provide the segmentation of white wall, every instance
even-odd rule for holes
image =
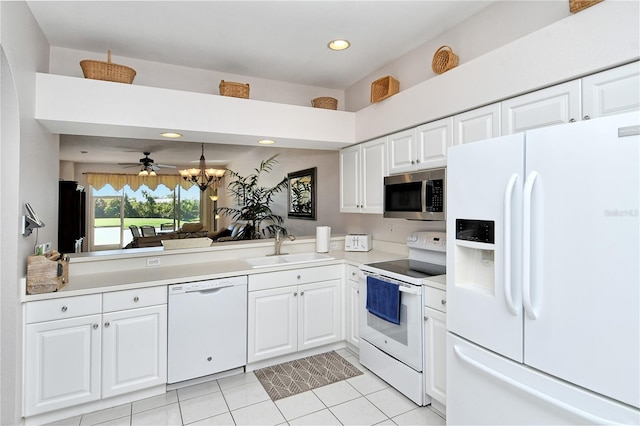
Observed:
[[[252,173],[254,168],[258,167],[261,161],[266,159],[275,153],[280,154],[277,158],[278,163],[272,172],[266,174],[263,186],[269,187],[274,185],[289,173],[307,169],[317,166],[317,176],[316,191],[317,195],[316,214],[316,220],[291,219],[287,217],[287,193],[280,193],[275,202],[274,213],[281,216],[285,219],[284,225],[290,234],[298,236],[315,236],[315,226],[331,226],[333,234],[345,233],[339,210],[339,155],[338,151],[303,150],[256,147],[247,149],[245,154],[231,161],[227,167],[243,176]],[[232,200],[222,199],[219,206],[232,206]]]
[[[296,105],[311,106],[311,100],[317,97],[328,96],[338,99],[338,110],[344,109],[344,91],[340,90],[296,84],[253,77],[185,67],[117,56],[112,51],[112,62],[128,66],[136,70],[136,75],[133,82],[134,85],[157,87],[186,91],[219,95],[219,84],[221,80],[238,82],[250,84],[250,99]],[[106,52],[102,55],[90,52],[51,46],[49,73],[82,78],[83,74],[79,62],[84,59],[107,61]]]
[[[0,2],[0,41],[3,52],[2,59],[2,131],[0,200],[2,199],[2,254],[1,261],[2,279],[0,291],[2,302],[2,317],[0,333],[1,363],[1,379],[0,424],[15,424],[20,423],[22,383],[21,377],[22,361],[22,334],[19,286],[19,279],[26,275],[26,257],[31,253],[36,242],[36,234],[26,238],[21,235],[21,216],[24,212],[23,203],[30,202],[41,218],[48,226],[40,230],[38,242],[57,241],[57,208],[51,206],[57,206],[58,146],[58,137],[50,134],[34,120],[35,72],[48,72],[49,47],[46,39],[35,22],[25,2]]]
[[[400,92],[438,75],[432,71],[432,59],[434,54],[441,45],[449,45],[457,55],[461,65],[523,36],[570,15],[568,1],[534,1],[498,1],[454,27],[409,53],[367,76],[345,90],[346,111],[358,111],[370,105],[370,91],[371,83],[381,77],[391,75],[400,82]],[[436,98],[432,102],[439,102]]]

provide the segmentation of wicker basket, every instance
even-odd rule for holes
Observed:
[[[327,109],[336,110],[338,101],[337,99],[330,97],[319,97],[312,100],[312,106],[316,108],[320,108]]]
[[[131,84],[137,72],[132,68],[122,65],[111,63],[111,50],[108,50],[108,58],[107,62],[91,60],[83,60],[79,62],[85,78],[124,83]]]
[[[391,76],[386,76],[374,81],[371,85],[371,97],[370,99],[371,103],[375,103],[385,99],[398,93],[399,91],[399,82]]]
[[[219,86],[220,95],[241,98],[249,98],[250,86],[248,83],[226,82],[222,79]]]
[[[36,255],[28,256],[27,261],[27,294],[38,294],[52,292],[56,291],[64,287],[69,282],[68,273],[68,259],[62,259],[58,252],[54,251],[43,255]]]
[[[572,13],[576,13],[591,6],[600,2],[604,0],[569,0],[569,4],[570,12]]]
[[[459,64],[459,57],[453,51],[450,47],[445,45],[440,47],[435,53],[432,62],[432,67],[433,71],[437,74],[441,74],[455,67]]]

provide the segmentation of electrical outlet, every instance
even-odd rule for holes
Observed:
[[[160,262],[161,263],[159,258],[148,258],[150,259],[146,259],[146,266],[149,267],[153,267],[160,266]]]
[[[330,242],[330,248],[331,250],[335,250],[339,249],[339,243],[337,242]]]
[[[50,251],[51,251],[52,247],[52,243],[51,242],[47,242],[43,244],[43,252],[46,253]]]

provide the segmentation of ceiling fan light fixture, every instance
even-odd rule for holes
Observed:
[[[333,39],[335,40],[331,40],[328,44],[329,49],[336,51],[340,51],[345,50],[350,47],[350,43],[348,40],[342,39]]]
[[[165,132],[160,135],[166,138],[181,138],[183,135],[179,133],[175,132]]]

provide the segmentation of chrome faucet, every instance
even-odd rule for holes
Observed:
[[[275,244],[275,250],[274,255],[280,255],[281,246],[286,237],[287,238],[291,241],[295,241],[296,237],[292,235],[287,235],[285,238],[282,234],[282,230],[278,229],[277,231],[276,229]]]

